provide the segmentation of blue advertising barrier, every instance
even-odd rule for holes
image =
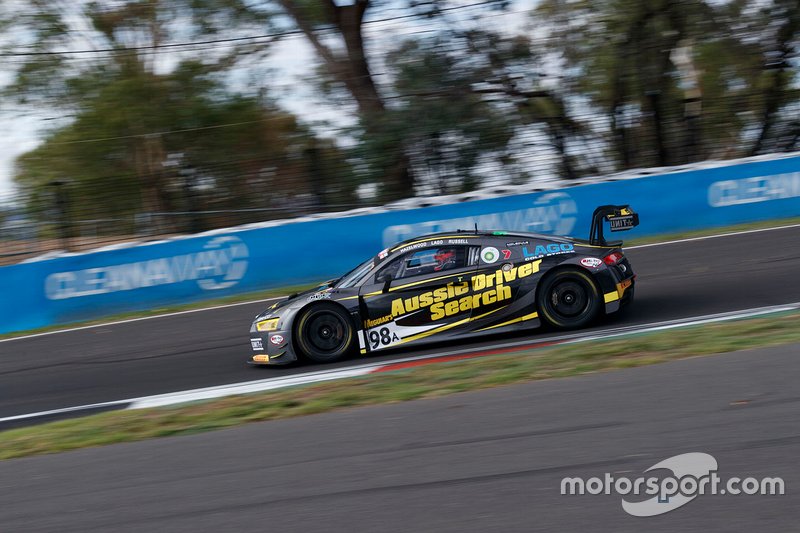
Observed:
[[[61,257],[0,268],[0,334],[178,303],[182,303],[335,277],[389,245],[424,233],[472,228],[514,230],[587,237],[593,208],[603,204],[630,204],[641,216],[641,225],[623,236],[628,238],[800,215],[800,155],[777,159],[723,164],[710,168],[606,181],[554,190],[405,210],[289,223],[259,228],[232,228],[189,237],[116,249]]]

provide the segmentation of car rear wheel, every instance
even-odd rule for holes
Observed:
[[[340,360],[350,352],[354,344],[355,337],[353,325],[346,311],[334,304],[320,303],[309,308],[298,317],[295,335],[298,351],[306,358],[319,363],[326,363]]]
[[[572,269],[557,271],[545,278],[537,293],[537,304],[541,317],[547,323],[560,329],[572,329],[584,327],[595,319],[600,310],[600,293],[590,275],[581,271]]]

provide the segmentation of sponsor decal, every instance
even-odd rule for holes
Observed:
[[[600,259],[596,258],[582,258],[580,261],[581,265],[582,265],[589,268],[596,268],[602,265],[602,261]]]
[[[253,350],[255,351],[259,351],[263,350],[263,346],[262,339],[258,338],[251,338],[251,345]]]
[[[494,263],[498,260],[500,256],[499,252],[496,248],[492,247],[486,247],[481,250],[480,256],[482,260],[486,263],[490,264]]]
[[[389,254],[389,250],[387,249],[385,249],[380,252],[379,251],[378,258],[381,260],[385,259],[388,255]]]
[[[529,241],[517,241],[513,242],[510,242],[506,243],[506,246],[510,247],[528,245],[529,243]]]
[[[58,300],[119,292],[194,281],[201,289],[211,291],[229,288],[235,285],[244,277],[248,267],[249,250],[243,241],[234,236],[221,236],[209,240],[199,252],[135,262],[50,274],[45,281],[45,296],[51,300]]]
[[[280,345],[284,342],[284,338],[283,336],[279,334],[275,334],[275,335],[270,336],[269,341],[274,345]]]
[[[506,271],[499,269],[495,272],[490,274],[476,274],[467,281],[455,283],[449,283],[445,286],[413,297],[396,299],[391,302],[392,317],[396,318],[422,309],[429,308],[431,321],[433,321],[484,306],[511,299],[511,288],[505,285],[519,279],[527,277],[539,271],[541,260],[524,264]]]
[[[717,181],[710,185],[708,191],[708,204],[714,208],[800,197],[800,172],[793,172],[770,176],[754,177],[732,180]]]
[[[375,319],[368,319],[364,321],[364,325],[365,329],[368,329],[392,321],[393,319],[392,315],[388,315]]]
[[[502,249],[501,252],[503,256],[503,259],[506,260],[510,259],[512,253],[511,251],[507,249]]]
[[[504,228],[510,232],[519,231],[561,235],[570,235],[576,224],[577,204],[566,192],[554,192],[539,195],[530,208],[513,210],[468,217],[429,221],[412,224],[406,224],[387,227],[383,233],[383,243],[388,246],[422,234],[455,231],[462,228],[472,228],[476,222],[482,228]]]
[[[623,231],[631,229],[634,227],[634,219],[632,215],[627,215],[619,217],[609,217],[610,227],[610,231]]]
[[[526,246],[521,249],[526,260],[531,260],[549,256],[570,253],[574,252],[574,245],[570,243],[553,243],[545,245],[538,245],[531,250]]]
[[[307,299],[307,301],[315,301],[325,299],[330,299],[331,297],[331,291],[329,288],[329,290],[322,292],[317,293],[310,295]]]

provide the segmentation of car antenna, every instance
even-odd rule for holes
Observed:
[[[477,235],[478,231],[478,227],[477,222],[474,223],[475,232]]]

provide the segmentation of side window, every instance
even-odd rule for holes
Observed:
[[[376,276],[376,282],[380,283],[387,279],[387,275],[391,274],[394,279],[401,279],[415,276],[433,274],[466,267],[477,263],[478,247],[454,246],[439,246],[437,247],[426,248],[410,252],[394,260],[383,268]]]
[[[388,279],[397,279],[397,273],[404,257],[400,257],[393,260],[383,267],[380,270],[376,275],[375,280],[376,283],[384,283]]]
[[[480,247],[476,246],[438,246],[409,252],[393,260],[381,268],[375,277],[375,283],[384,283],[391,274],[391,279],[400,279],[414,276],[430,274],[477,265],[479,261]]]

